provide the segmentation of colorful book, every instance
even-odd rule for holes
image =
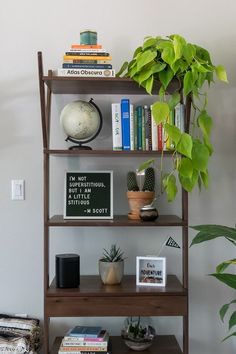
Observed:
[[[143,111],[143,107],[141,106],[137,106],[136,110],[137,112],[137,150],[142,150],[142,127]]]
[[[158,134],[157,129],[157,125],[152,114],[152,106],[150,107],[151,111],[151,123],[152,139],[152,150],[154,151],[158,150],[158,139],[157,141]]]
[[[149,110],[147,105],[145,105],[143,111],[144,109],[144,117],[145,133],[145,150],[148,151],[149,149]]]
[[[130,104],[130,150],[134,150],[134,109],[133,104]]]
[[[115,77],[115,70],[107,69],[58,69],[57,71],[57,75],[60,76],[65,76],[84,77]]]
[[[72,44],[71,47],[73,49],[102,49],[102,45],[98,44],[94,45],[96,44],[90,45],[76,44]]]
[[[87,341],[95,343],[108,341],[109,337],[109,333],[105,330],[101,330],[98,336],[96,337],[92,337],[88,336],[84,337],[85,336],[70,336],[70,330],[67,334],[63,339],[63,341],[69,341],[74,343],[78,343],[79,344],[85,342],[83,341]]]
[[[113,150],[122,150],[122,133],[121,114],[121,107],[120,103],[112,103],[112,128],[113,146]]]
[[[67,68],[84,69],[112,69],[112,65],[110,64],[81,64],[67,63],[63,63],[62,66],[62,68]]]
[[[175,108],[175,126],[179,128],[181,132],[184,132],[184,105],[180,103],[178,103]]]
[[[122,146],[123,150],[130,150],[130,103],[129,99],[122,99],[121,102],[121,114],[122,132]]]
[[[111,65],[111,61],[109,60],[64,60],[63,64],[64,63],[71,64],[107,64]]]
[[[152,151],[152,123],[151,110],[149,106],[148,111],[148,150],[151,151]]]
[[[100,326],[76,326],[70,330],[68,335],[71,337],[75,337],[90,338],[97,338],[99,335],[102,329]]]
[[[86,55],[81,56],[79,55],[64,55],[63,58],[63,60],[79,60],[83,58],[83,60],[112,60],[112,57],[110,56],[102,56],[90,55],[92,56]]]
[[[158,151],[162,151],[164,148],[164,137],[163,124],[161,123],[159,123],[157,127],[157,139]]]
[[[108,57],[110,54],[106,52],[96,52],[98,51],[92,52],[75,51],[69,51],[65,52],[65,55],[68,56],[94,56],[98,57],[102,56],[103,58],[103,56]]]
[[[84,351],[88,352],[92,351],[97,352],[106,352],[107,350],[107,345],[105,346],[82,346],[84,345],[76,346],[67,346],[61,345],[60,348],[61,351],[64,352],[75,352],[79,351],[84,352]]]

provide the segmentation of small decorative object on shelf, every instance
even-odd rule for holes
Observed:
[[[83,45],[97,45],[97,33],[96,31],[90,30],[87,29],[80,32],[80,44]]]
[[[59,288],[76,288],[79,286],[80,282],[80,256],[77,254],[57,254],[55,258],[56,274],[56,286]]]
[[[112,285],[119,284],[121,281],[123,277],[124,271],[124,259],[123,254],[124,254],[119,247],[118,247],[114,244],[112,244],[110,249],[109,251],[105,249],[104,250],[103,257],[99,259],[99,272],[102,282],[106,285]]]
[[[94,103],[92,97],[89,102],[84,101],[80,100],[71,102],[64,107],[60,115],[60,121],[63,129],[67,135],[66,141],[70,141],[79,145],[72,146],[68,149],[76,149],[74,148],[82,149],[91,150],[91,147],[82,145],[93,140],[97,137],[101,130],[102,126],[102,115],[100,110],[96,104]]]
[[[148,317],[143,317],[137,316],[139,317],[129,317],[125,319],[124,325],[121,332],[121,335],[124,340],[125,344],[131,349],[137,351],[141,351],[145,350],[151,346],[155,337],[156,333],[155,329],[154,328],[151,324],[151,319]]]
[[[140,216],[141,220],[146,221],[155,221],[158,217],[158,213],[157,209],[150,204],[151,205],[146,205],[140,209]]]
[[[154,286],[158,287],[167,285],[166,284],[166,258],[164,257],[150,256],[137,256],[136,259],[136,285],[147,286]]]
[[[151,166],[145,170],[143,187],[141,189],[141,182],[139,187],[135,172],[133,171],[128,172],[127,177],[127,196],[129,204],[130,211],[127,218],[136,220],[140,219],[140,209],[149,204],[153,202],[155,195],[155,190],[154,192],[155,184],[155,175],[154,170]]]

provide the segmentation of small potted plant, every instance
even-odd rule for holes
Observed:
[[[134,171],[129,171],[127,175],[127,196],[129,204],[130,210],[128,217],[130,219],[140,219],[140,209],[146,205],[151,204],[155,198],[155,172],[153,167],[148,167],[145,172],[144,182],[142,186],[138,184],[136,174]]]
[[[106,285],[112,285],[119,284],[121,281],[123,277],[124,271],[124,260],[123,253],[120,248],[115,245],[117,244],[112,244],[109,250],[104,249],[104,251],[103,255],[99,260],[99,272],[102,282]]]
[[[141,351],[145,350],[152,345],[154,339],[156,334],[156,332],[154,328],[151,324],[151,322],[150,318],[146,317],[142,317],[138,316],[139,317],[130,317],[126,318],[124,325],[124,326],[121,332],[121,336],[124,340],[126,345],[131,349],[137,351]]]

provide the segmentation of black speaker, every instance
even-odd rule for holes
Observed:
[[[56,261],[56,287],[61,288],[75,288],[79,286],[80,282],[80,256],[76,254],[58,254],[55,259]]]

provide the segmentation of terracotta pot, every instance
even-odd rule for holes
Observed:
[[[100,260],[99,261],[99,272],[102,282],[107,285],[112,285],[119,284],[121,281],[123,277],[124,271],[124,261],[114,262],[104,262]]]
[[[129,201],[130,213],[128,214],[128,218],[131,219],[140,219],[139,213],[140,215],[140,209],[146,205],[150,204],[153,200],[155,196],[155,192],[153,191],[128,191],[127,193],[128,203]]]

